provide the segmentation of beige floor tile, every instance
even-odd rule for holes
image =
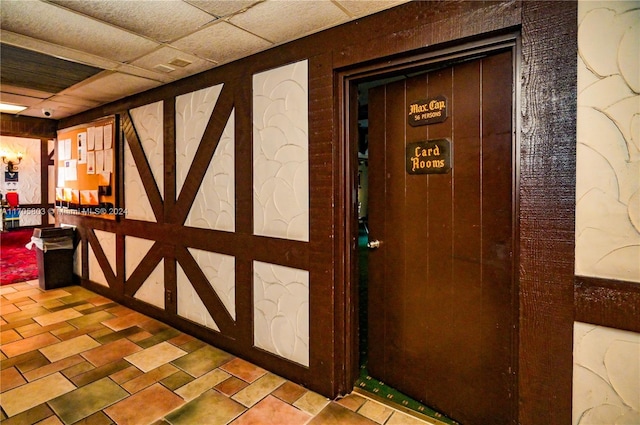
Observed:
[[[370,400],[369,400],[358,410],[358,414],[362,415],[380,424],[383,424],[390,417],[393,411],[392,409],[388,408],[381,404]]]
[[[245,407],[240,404],[233,401],[214,390],[209,390],[198,397],[168,415],[166,419],[171,425],[216,424],[226,424],[241,414],[245,411]]]
[[[13,304],[5,304],[7,305],[2,305],[0,308],[0,310],[4,316],[5,315],[11,313],[18,312],[22,310]]]
[[[33,382],[26,384],[2,394],[2,407],[9,417],[25,411],[40,404],[48,401],[77,388],[60,373],[56,373]]]
[[[50,333],[44,333],[7,344],[3,344],[1,348],[4,353],[10,358],[24,353],[42,348],[61,341]]]
[[[74,355],[38,368],[24,373],[24,376],[29,382],[34,381],[48,375],[64,370],[84,361],[82,357],[78,355]]]
[[[12,286],[0,286],[0,295],[3,295],[12,293],[16,292],[16,289]]]
[[[343,425],[347,424],[352,425],[376,425],[376,422],[362,416],[336,403],[332,402],[327,405],[321,412],[310,421],[309,420],[308,425]]]
[[[256,424],[267,425],[280,425],[284,424],[291,425],[302,425],[307,423],[312,416],[307,413],[297,409],[289,404],[273,396],[269,395],[263,399],[241,416],[230,424],[235,425],[252,425]]]
[[[185,351],[166,342],[162,342],[147,349],[125,357],[125,359],[144,372],[148,372],[164,364],[183,356],[187,354]]]
[[[17,329],[11,329],[9,330],[0,332],[0,344],[6,344],[19,340],[23,338],[16,330]]]
[[[387,421],[384,425],[426,425],[424,424],[432,425],[436,423],[434,422],[423,420],[418,419],[414,417],[397,411],[395,411]]]
[[[276,389],[286,381],[284,379],[270,373],[268,373],[250,385],[237,393],[231,398],[250,408],[260,400]]]
[[[13,301],[14,301],[18,299],[23,298],[29,297],[33,295],[36,296],[42,293],[41,292],[38,288],[33,288],[31,289],[19,291],[13,293],[9,293],[3,296],[8,300]]]
[[[229,363],[235,357],[230,354],[216,348],[209,346],[205,346],[173,361],[173,364],[196,378],[205,374],[216,368]]]
[[[34,320],[42,326],[46,326],[57,323],[61,322],[82,316],[83,314],[72,308],[69,308],[61,310],[55,312],[39,316],[34,317]]]
[[[93,414],[129,396],[127,392],[107,377],[100,380],[71,391],[48,402],[49,405],[64,422],[66,424],[72,424]]]
[[[140,425],[145,425],[150,424],[183,405],[184,400],[159,384],[154,385],[119,402],[106,409],[105,413],[114,420],[117,424]]]
[[[120,316],[118,314],[119,310],[109,309],[106,311],[118,317],[103,322],[104,325],[107,326],[113,330],[116,331],[122,330],[139,324],[148,320],[148,318],[142,314],[126,309],[129,311],[127,314]]]
[[[72,295],[71,293],[63,289],[54,289],[52,290],[44,291],[37,294],[31,295],[31,298],[35,300],[40,302],[64,297]]]
[[[94,348],[100,346],[100,344],[92,338],[86,335],[82,335],[75,338],[42,348],[40,350],[43,355],[52,362],[54,362],[62,359]]]
[[[253,382],[262,376],[266,374],[266,370],[265,370],[239,358],[234,358],[234,359],[221,366],[221,368],[235,376],[249,383]]]
[[[349,394],[342,398],[336,401],[336,402],[353,411],[357,411],[366,401],[366,399],[356,394]]]
[[[321,395],[311,391],[308,391],[293,404],[296,407],[314,416],[318,414],[330,401],[330,400]]]
[[[192,400],[230,377],[229,374],[219,369],[215,369],[210,372],[190,382],[174,391],[184,399],[188,401]]]
[[[15,367],[10,367],[0,371],[0,392],[4,392],[10,390],[26,383],[27,382]]]
[[[130,380],[121,386],[131,394],[138,392],[175,373],[179,370],[174,366],[170,364],[165,364],[147,373]]]
[[[142,348],[125,338],[106,344],[82,353],[82,356],[93,364],[94,366],[98,367],[117,360],[128,355],[141,351],[142,351]]]

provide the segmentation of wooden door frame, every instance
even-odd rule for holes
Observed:
[[[513,394],[511,406],[511,416],[515,422],[518,415],[518,336],[519,300],[518,270],[520,245],[519,216],[520,136],[521,131],[520,96],[521,43],[519,31],[461,43],[454,46],[415,54],[400,58],[382,58],[374,63],[362,64],[336,72],[338,109],[340,127],[338,155],[339,183],[340,196],[336,198],[338,211],[343,211],[341,231],[336,239],[337,251],[345,254],[343,264],[336,264],[337,282],[344,281],[344,291],[336,291],[336,329],[344,331],[344,347],[335,347],[344,360],[343,375],[339,377],[341,393],[345,394],[350,392],[359,374],[358,271],[358,254],[357,163],[358,134],[357,129],[357,115],[358,105],[356,88],[360,82],[379,79],[426,67],[450,64],[463,60],[468,60],[502,50],[510,49],[513,57],[512,130],[512,226],[514,250],[512,264],[512,315],[516,327],[513,331],[512,384]]]

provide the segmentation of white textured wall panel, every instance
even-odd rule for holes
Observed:
[[[309,275],[307,271],[255,261],[254,266],[254,346],[305,366],[309,366]]]
[[[115,273],[116,257],[116,239],[115,234],[98,230],[94,230],[96,236],[113,272]],[[89,258],[88,262],[89,272],[89,279],[104,286],[108,286],[106,278],[98,262],[91,244],[89,244]]]
[[[156,222],[150,203],[132,155],[128,142],[125,141],[124,170],[124,193],[127,219],[133,219]]]
[[[163,122],[163,101],[154,103],[130,110],[130,114],[137,133],[158,188],[162,197],[164,197],[164,157],[163,134],[164,129]]]
[[[577,173],[576,196],[576,274],[580,275],[640,282],[640,66],[640,2],[597,1],[579,1],[578,60]]]
[[[236,316],[235,303],[235,258],[231,256],[192,248],[189,248],[189,251],[205,275],[218,296],[233,319],[235,320]]]
[[[220,84],[176,97],[176,195],[179,195],[181,189],[200,143],[224,84]]]
[[[588,324],[576,322],[574,326],[574,367],[573,390],[573,425],[583,425],[640,424],[640,334]]]
[[[234,108],[226,125],[218,145],[204,177],[185,223],[186,226],[232,232],[235,231],[235,110]]]
[[[135,293],[134,298],[163,309],[165,308],[164,295],[164,260],[163,258],[147,278],[141,287]]]
[[[154,243],[154,241],[130,236],[125,236],[125,267],[126,279],[128,279],[135,270]]]
[[[258,235],[305,241],[309,241],[309,192],[308,159],[308,61],[303,61],[253,75],[253,141],[254,233]]]
[[[177,265],[177,311],[178,315],[199,324],[219,332],[220,330],[218,326],[207,310],[204,304],[196,292],[179,263]]]

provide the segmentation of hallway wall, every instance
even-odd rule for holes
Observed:
[[[65,215],[61,220],[78,226],[81,239],[76,269],[86,286],[321,393],[331,395],[351,391],[349,378],[354,304],[349,296],[350,214],[358,210],[347,201],[355,178],[341,124],[344,101],[336,73],[375,63],[392,67],[396,59],[430,57],[454,46],[464,46],[492,36],[520,33],[522,44],[520,70],[518,155],[520,175],[519,242],[517,268],[520,310],[517,381],[518,393],[514,394],[513,418],[522,424],[567,423],[571,413],[572,339],[574,312],[574,283],[575,83],[575,3],[569,2],[412,2],[212,70],[61,121],[60,128],[69,128],[113,113],[121,117],[122,131],[119,177],[122,206],[129,216],[113,220]],[[308,89],[308,152],[299,156],[304,146],[286,143],[287,157],[254,156],[257,134],[254,82],[259,74],[306,62]],[[217,206],[230,194],[221,188],[232,172],[224,165],[215,165],[225,171],[211,180],[206,176],[215,154],[224,152],[223,134],[233,125],[235,219],[215,219],[209,201],[215,191]],[[203,98],[190,106],[204,117],[210,107],[214,108],[200,141],[178,147],[188,131],[199,135],[199,118],[181,128],[179,100]],[[232,279],[235,284],[235,310],[229,306],[229,290]],[[286,94],[300,92],[299,84],[280,85]],[[287,140],[298,140],[302,127],[286,131]],[[272,204],[279,215],[255,213]],[[304,196],[308,196],[308,235],[304,234],[306,216]],[[270,226],[256,226],[259,217],[269,218]],[[308,169],[308,191],[299,191],[305,184],[303,170]],[[290,183],[278,186],[269,182],[273,177]],[[227,216],[226,207],[217,209],[218,218]],[[294,315],[297,321],[294,333],[285,329],[291,327]],[[281,204],[293,196],[296,205]],[[264,160],[264,172],[255,166]],[[268,189],[263,199],[259,186]],[[278,113],[276,121],[290,117]],[[257,330],[266,323],[271,330]],[[293,116],[295,124],[305,116]],[[221,278],[217,289],[211,282]],[[259,183],[253,177],[263,173]],[[308,350],[303,344],[308,334]]]
[[[626,281],[630,285],[640,285],[640,155],[640,6],[640,2],[607,1],[601,2],[580,0],[578,11],[578,102],[576,208],[576,275],[600,279]],[[640,423],[640,333],[631,331],[621,323],[578,322],[574,324],[573,424]],[[619,301],[619,309],[633,309],[633,298],[626,297]]]

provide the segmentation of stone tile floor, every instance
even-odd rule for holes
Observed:
[[[37,280],[0,287],[0,419],[3,424],[178,424],[287,425],[356,424],[413,425],[437,423],[419,419],[355,393],[333,401],[146,316],[129,309],[79,286],[74,286],[42,291]]]

